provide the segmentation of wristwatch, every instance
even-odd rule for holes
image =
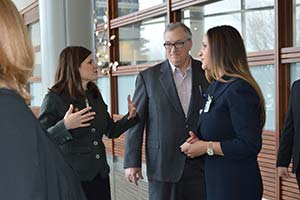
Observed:
[[[207,149],[207,153],[209,156],[213,156],[214,154],[213,146],[213,142],[211,140],[210,142],[209,140]]]

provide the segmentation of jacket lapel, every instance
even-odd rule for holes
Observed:
[[[228,81],[228,82],[223,83],[225,82],[216,81],[216,82],[212,84],[212,89],[208,94],[212,96],[213,97],[213,101],[215,101],[218,97],[222,95],[225,90],[236,80],[238,79],[232,78],[227,78],[229,79],[224,79]]]
[[[199,108],[200,100],[200,90],[202,90],[201,86],[200,85],[199,78],[200,80],[200,66],[196,66],[195,60],[191,59],[192,63],[191,68],[192,66],[192,88],[191,95],[188,112],[187,117],[187,118],[195,111]]]
[[[205,99],[202,95],[206,90],[208,86],[208,83],[204,75],[204,71],[202,71],[201,67],[201,63],[196,61],[193,59],[191,59],[192,63],[192,90],[190,102],[188,112],[187,118],[188,118],[193,115],[191,114],[194,112],[198,112],[201,106],[205,103]]]
[[[174,80],[173,80],[171,68],[169,64],[168,60],[161,64],[161,72],[160,77],[159,79],[163,89],[165,92],[171,103],[174,107],[177,112],[184,116],[185,116],[183,109],[181,105],[177,91]]]

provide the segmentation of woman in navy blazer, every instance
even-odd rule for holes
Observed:
[[[206,100],[205,105],[201,111],[197,136],[188,139],[188,144],[182,147],[182,151],[189,157],[194,157],[207,154],[205,164],[205,171],[207,194],[207,200],[262,200],[263,186],[260,171],[257,160],[257,156],[261,149],[262,141],[262,131],[265,121],[265,112],[263,95],[258,85],[252,76],[250,72],[246,57],[246,53],[242,38],[237,30],[230,26],[220,26],[209,29],[203,40],[203,46],[199,54],[203,64],[202,66],[206,73],[206,77],[211,83],[205,96]],[[189,133],[193,136],[193,132]]]

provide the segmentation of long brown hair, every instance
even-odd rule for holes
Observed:
[[[32,73],[34,62],[33,51],[31,42],[29,38],[27,30],[24,24],[23,20],[14,4],[9,0],[0,0],[0,28],[1,26],[0,37],[0,84],[5,87],[14,90],[23,97],[26,101],[30,101],[30,95],[26,90],[26,86],[28,79]]]
[[[82,86],[82,82],[79,70],[79,68],[81,64],[91,53],[91,51],[83,47],[79,46],[69,46],[62,50],[62,51],[59,56],[59,59],[56,74],[55,80],[55,84],[50,88],[50,92],[59,93],[59,94],[64,93],[68,95],[73,99],[75,99],[78,97],[82,97],[86,94]]]
[[[254,89],[258,95],[260,100],[259,106],[260,108],[260,114],[262,126],[264,126],[265,122],[265,104],[263,95],[261,90],[259,86],[251,74],[247,60],[246,52],[242,37],[236,29],[231,26],[225,25],[221,26],[214,27],[208,30],[206,36],[207,34],[208,42],[210,47],[211,65],[211,70],[208,71],[206,75],[210,81],[219,79],[218,71],[223,71],[227,76],[240,78],[244,80],[250,84]]]

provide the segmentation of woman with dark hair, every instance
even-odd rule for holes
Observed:
[[[107,111],[107,107],[103,100],[99,90],[94,82],[97,78],[98,68],[94,61],[91,53],[88,49],[78,46],[71,46],[65,48],[61,53],[59,57],[59,61],[54,85],[49,89],[49,93],[46,95],[42,104],[39,119],[40,121],[48,131],[50,136],[60,147],[66,160],[78,174],[83,188],[88,200],[100,199],[105,200],[110,200],[109,168],[106,157],[105,148],[102,138],[104,134],[109,138],[117,138],[129,128],[137,123],[137,120],[135,107],[128,96],[128,107],[129,113],[120,120],[115,123]]]
[[[83,192],[78,178],[76,174],[65,161],[61,153],[55,144],[47,137],[46,132],[26,104],[30,99],[30,95],[26,90],[28,79],[32,74],[34,63],[33,49],[25,26],[23,20],[14,4],[9,0],[0,0],[0,25],[1,29],[0,46],[0,108],[1,112],[0,121],[0,156],[1,160],[0,171],[0,200],[85,200],[85,196]]]
[[[230,26],[218,26],[208,30],[203,40],[203,48],[200,50],[199,55],[202,61],[202,68],[205,70],[207,79],[211,82],[206,94],[206,103],[204,107],[201,111],[198,131],[196,139],[192,137],[188,139],[189,144],[183,146],[182,150],[187,156],[192,157],[207,154],[205,162],[205,171],[207,194],[207,200],[262,200],[263,186],[260,171],[257,160],[257,156],[261,149],[262,143],[262,131],[265,121],[265,114],[264,99],[261,91],[258,85],[252,76],[247,62],[246,53],[242,38],[237,30]]]

